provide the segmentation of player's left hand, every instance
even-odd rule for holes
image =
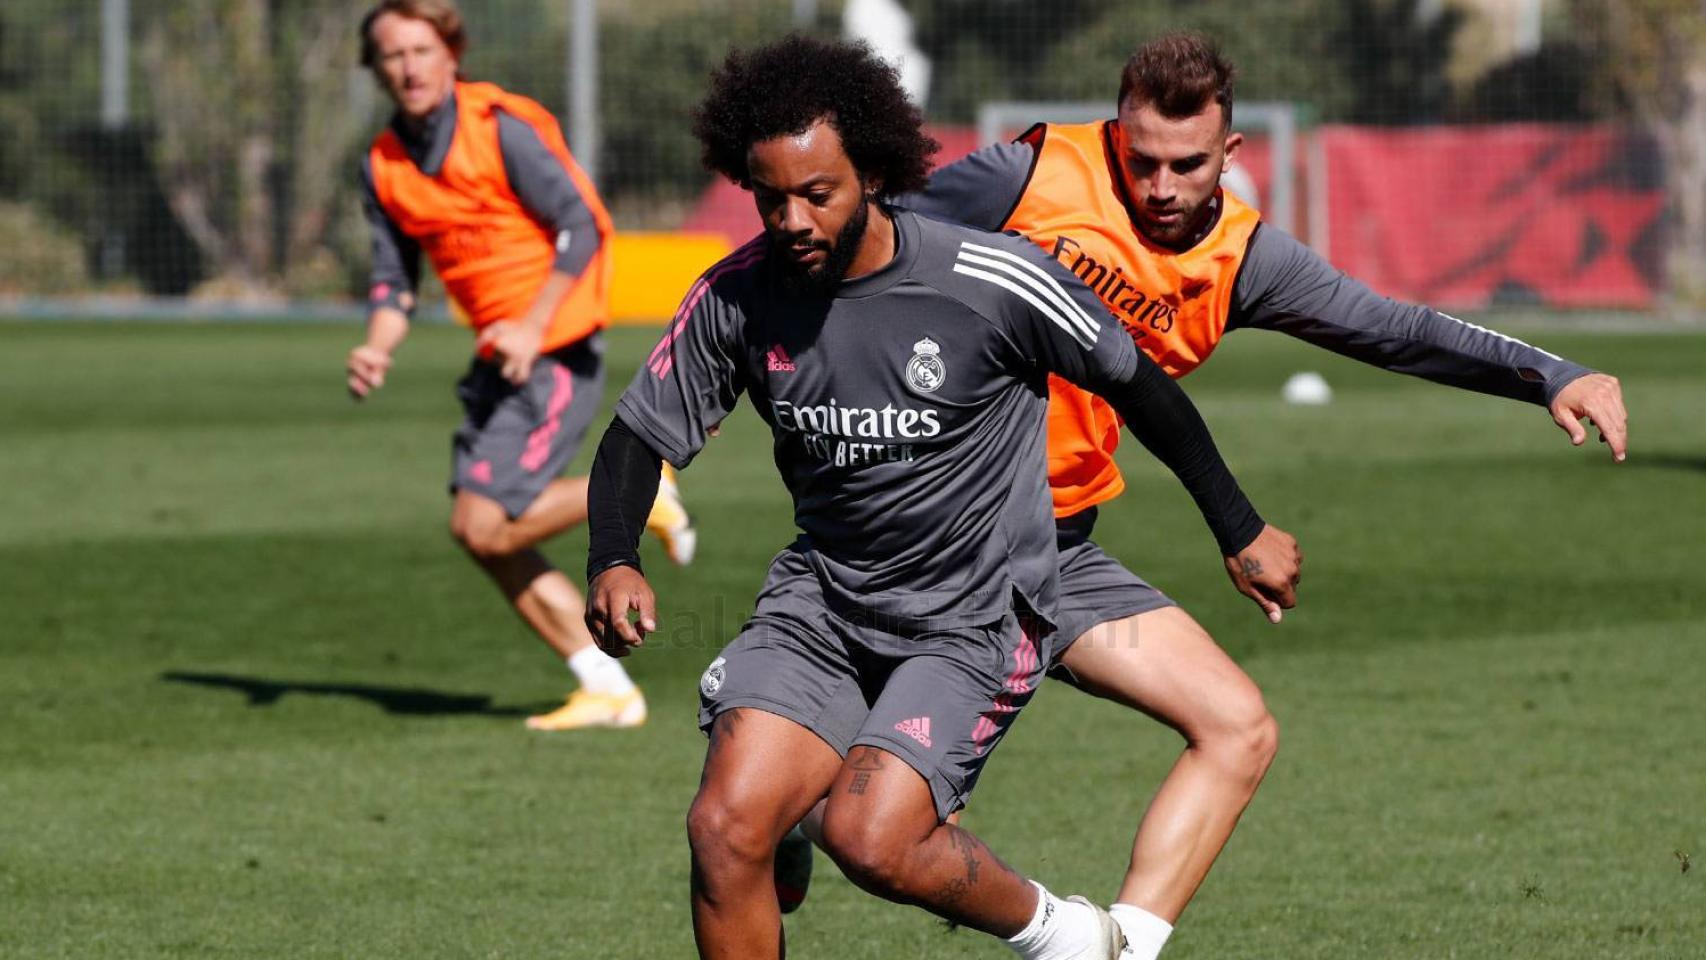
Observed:
[[[1627,416],[1618,379],[1606,374],[1595,373],[1582,376],[1566,385],[1550,403],[1549,410],[1555,422],[1568,434],[1573,445],[1583,445],[1588,435],[1580,421],[1586,417],[1599,429],[1601,442],[1608,444],[1615,462],[1622,462],[1626,458]]]
[[[1273,624],[1281,623],[1283,609],[1290,609],[1296,606],[1296,587],[1300,582],[1303,556],[1294,537],[1285,531],[1271,525],[1265,525],[1258,537],[1236,555],[1224,558],[1227,572],[1237,590],[1258,604]]]
[[[520,320],[498,320],[483,328],[477,340],[481,349],[490,347],[500,362],[502,376],[517,387],[527,383],[541,347],[542,333],[532,325]]]

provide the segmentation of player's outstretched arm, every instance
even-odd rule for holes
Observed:
[[[1584,419],[1590,420],[1599,430],[1601,442],[1607,445],[1615,461],[1621,462],[1626,458],[1627,442],[1627,415],[1622,395],[1620,381],[1615,377],[1600,373],[1590,373],[1568,383],[1551,401],[1548,408],[1554,420],[1568,435],[1573,445],[1581,446],[1587,438],[1587,432],[1580,422]]]
[[[585,621],[597,645],[609,655],[621,658],[643,643],[645,635],[657,629],[656,600],[639,564],[638,543],[658,487],[662,460],[620,419],[613,420],[596,453],[590,477],[588,494],[590,547],[587,567],[588,593]]]
[[[1576,445],[1586,440],[1579,422],[1584,416],[1594,421],[1616,460],[1623,459],[1626,417],[1617,380],[1537,347],[1424,306],[1382,297],[1357,280],[1335,269],[1316,253],[1282,231],[1264,224],[1252,239],[1236,286],[1230,326],[1275,330],[1371,365],[1444,384],[1544,406]]]

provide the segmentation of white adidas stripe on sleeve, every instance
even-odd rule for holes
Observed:
[[[1065,317],[1075,322],[1094,342],[1099,326],[1046,271],[1021,257],[1010,252],[969,242],[962,242],[958,256],[960,261],[998,269],[1031,287],[1055,304]]]
[[[1085,351],[1091,350],[1096,342],[1094,335],[1087,335],[1058,312],[1054,306],[1040,299],[1035,293],[1006,276],[993,273],[957,262],[953,268],[954,272],[986,281],[1001,287],[1022,298],[1040,313],[1071,336]]]

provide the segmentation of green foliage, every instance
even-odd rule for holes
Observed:
[[[355,202],[351,182],[358,134],[367,119],[350,106],[357,46],[351,5],[344,0],[314,0],[278,5],[260,0],[180,0],[141,18],[140,60],[157,131],[153,152],[163,190],[178,220],[193,239],[218,281],[252,291],[275,289],[286,265],[307,259],[324,243],[335,204]]]
[[[778,38],[794,27],[787,3],[708,5],[660,20],[642,15],[606,15],[601,25],[601,113],[604,144],[602,175],[612,202],[632,202],[639,194],[652,203],[680,202],[696,195],[711,178],[701,167],[699,146],[691,131],[691,114],[705,94],[708,76],[731,50]]]
[[[83,244],[74,233],[48,220],[31,207],[0,200],[0,251],[6,251],[0,258],[0,295],[66,295],[86,290],[89,280]]]

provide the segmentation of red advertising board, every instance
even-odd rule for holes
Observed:
[[[1616,128],[1513,124],[1492,126],[1389,129],[1330,126],[1315,131],[1326,165],[1327,236],[1311,238],[1337,266],[1386,295],[1446,308],[1476,308],[1502,303],[1530,303],[1564,307],[1651,307],[1660,286],[1664,200],[1657,158],[1646,143]]]

